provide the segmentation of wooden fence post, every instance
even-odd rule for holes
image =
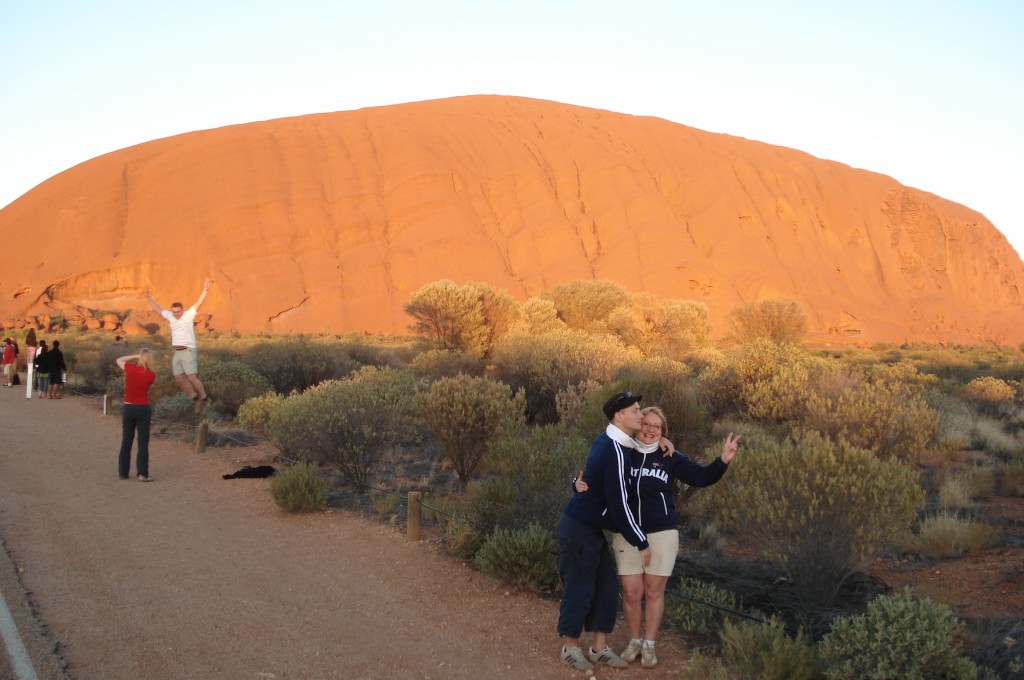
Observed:
[[[407,537],[407,541],[419,541],[421,536],[421,521],[422,507],[421,502],[422,492],[410,492],[408,495]]]
[[[195,453],[205,453],[207,436],[209,427],[209,421],[205,419],[200,424],[197,431],[195,446]]]

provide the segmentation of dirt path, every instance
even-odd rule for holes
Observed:
[[[0,587],[19,624],[40,678],[60,678],[62,661],[73,680],[412,678],[581,678],[557,661],[556,603],[513,591],[422,543],[409,543],[399,531],[375,524],[347,511],[294,517],[277,510],[267,490],[269,480],[221,480],[221,475],[240,467],[239,451],[197,454],[190,447],[154,437],[151,448],[151,484],[119,480],[115,469],[121,418],[102,415],[97,399],[26,400],[23,391],[0,389],[0,533],[11,559],[6,574],[0,561]],[[600,670],[598,677],[655,678],[677,674],[684,652],[666,640],[659,650],[659,669]],[[620,626],[612,640],[618,646],[625,636]]]

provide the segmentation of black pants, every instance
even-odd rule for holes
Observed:
[[[136,462],[137,474],[148,477],[150,427],[152,411],[150,405],[125,404],[123,409],[122,424],[122,439],[118,461],[119,477],[129,477],[131,451],[136,432],[138,433],[138,448]]]

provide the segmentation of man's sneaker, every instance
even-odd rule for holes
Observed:
[[[594,666],[584,655],[583,651],[579,646],[568,648],[563,646],[561,654],[561,658],[562,662],[569,666],[579,670],[591,670]]]
[[[592,663],[603,663],[614,668],[628,668],[628,663],[614,653],[610,647],[606,646],[601,652],[595,652],[590,648],[587,656]]]
[[[152,482],[154,478],[147,476],[145,476],[140,474],[137,479],[141,482]]]
[[[632,639],[620,655],[622,659],[629,663],[631,663],[635,661],[637,657],[641,652],[642,644],[640,640]]]
[[[658,664],[655,652],[655,647],[646,643],[642,646],[641,655],[641,667],[646,668],[653,668]]]

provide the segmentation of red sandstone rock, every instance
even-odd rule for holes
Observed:
[[[571,278],[606,278],[665,297],[698,299],[709,304],[717,333],[727,312],[738,303],[780,296],[797,298],[808,310],[812,337],[839,341],[1024,342],[1024,263],[1000,233],[980,213],[883,176],[787,149],[662,121],[515,97],[475,96],[238,125],[158,140],[101,156],[57,175],[0,211],[0,233],[16,233],[28,227],[52,234],[46,248],[10,258],[0,274],[0,321],[103,309],[139,312],[149,308],[141,292],[148,286],[161,304],[195,302],[207,274],[216,281],[203,308],[216,330],[404,333],[410,321],[401,309],[415,289],[437,279],[486,281],[522,299]]]

